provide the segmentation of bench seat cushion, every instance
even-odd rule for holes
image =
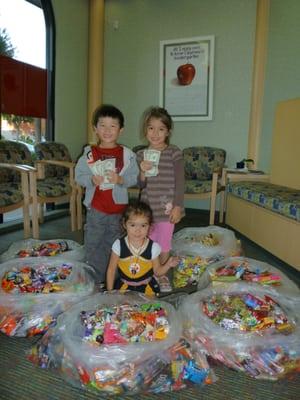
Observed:
[[[228,192],[247,201],[255,203],[257,205],[265,208],[289,218],[300,221],[300,191],[292,188],[277,185],[266,182],[241,181],[239,182],[229,182],[227,188]]]

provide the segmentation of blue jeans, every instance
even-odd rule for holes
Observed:
[[[88,264],[93,267],[95,274],[95,279],[96,283],[105,282],[106,276],[106,272],[109,261],[112,245],[115,240],[120,237],[122,233],[121,222],[121,214],[106,214],[92,208],[87,210],[87,214],[84,238],[86,258],[85,259]]]

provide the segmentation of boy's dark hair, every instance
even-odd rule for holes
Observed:
[[[145,203],[138,200],[130,200],[127,206],[122,215],[122,221],[124,225],[128,220],[131,215],[142,215],[148,218],[149,225],[151,225],[153,221],[153,217],[152,210],[149,205]]]
[[[166,139],[166,143],[170,144],[169,143],[169,138],[171,134],[171,130],[173,129],[173,122],[171,117],[167,110],[161,107],[156,106],[152,106],[145,111],[143,115],[143,125],[142,129],[143,131],[143,135],[146,136],[147,131],[147,127],[151,118],[153,118],[161,120],[163,124],[168,128],[169,134],[167,138]]]
[[[92,125],[96,127],[98,122],[99,118],[104,117],[110,117],[118,120],[120,128],[124,128],[124,116],[122,112],[119,109],[112,105],[108,104],[103,104],[95,109],[92,119]]]

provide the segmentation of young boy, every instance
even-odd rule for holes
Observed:
[[[83,155],[79,159],[75,168],[75,179],[77,183],[85,188],[85,195],[84,204],[87,208],[86,224],[84,237],[86,256],[86,262],[94,268],[96,277],[96,283],[101,284],[105,282],[106,270],[109,259],[112,243],[121,235],[121,227],[120,218],[128,202],[128,195],[127,188],[136,184],[139,171],[137,166],[135,154],[128,148],[118,144],[118,139],[124,128],[124,117],[121,111],[112,105],[101,105],[94,112],[92,122],[98,141],[97,145],[85,147]]]

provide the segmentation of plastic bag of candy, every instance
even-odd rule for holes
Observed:
[[[295,307],[295,303],[299,305],[299,297],[289,298],[270,288],[243,283],[233,284],[228,288],[220,287],[211,287],[195,293],[183,299],[182,303],[179,309],[184,319],[184,337],[196,345],[204,346],[208,355],[227,366],[236,370],[244,372],[254,378],[276,380],[298,371],[300,367],[300,322],[299,307]]]
[[[297,285],[291,280],[281,271],[277,268],[267,263],[257,260],[245,257],[229,257],[208,266],[200,278],[198,284],[198,290],[204,289],[209,285],[216,286],[229,284],[237,282],[252,283],[273,287],[278,291],[286,294],[287,295],[300,295],[300,291]]]
[[[30,239],[26,239],[28,240],[23,240],[12,243],[9,247],[0,257],[0,263],[16,258],[37,257],[57,257],[79,261],[84,261],[85,255],[84,247],[75,241],[63,239],[52,239],[46,240]]]
[[[30,336],[43,333],[52,325],[56,322],[56,317],[73,304],[80,301],[87,296],[94,292],[94,283],[91,267],[83,263],[60,258],[38,257],[33,258],[16,259],[0,264],[0,278],[1,282],[0,293],[0,331],[9,336],[17,336],[21,337]]]
[[[61,373],[64,379],[75,386],[90,390],[97,390],[107,394],[131,394],[150,391],[156,393],[180,389],[188,385],[197,384],[212,383],[214,379],[203,351],[193,351],[186,340],[182,340],[182,323],[173,306],[160,300],[152,300],[140,294],[132,292],[128,292],[124,294],[114,293],[97,294],[82,302],[77,304],[59,316],[56,326],[48,331],[43,337],[31,350],[28,356],[31,361],[44,368],[54,368]]]
[[[185,228],[174,234],[172,242],[172,253],[181,257],[178,265],[173,271],[173,284],[175,288],[183,287],[198,282],[200,277],[209,265],[226,257],[240,255],[241,251],[240,243],[235,237],[234,233],[230,230],[214,226],[210,226],[199,228]]]

